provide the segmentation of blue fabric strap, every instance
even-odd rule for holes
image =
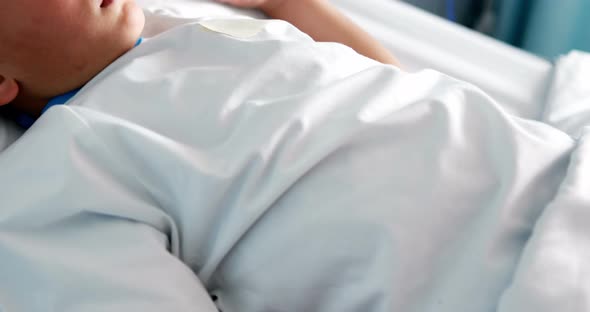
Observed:
[[[80,89],[80,88],[73,90],[63,94],[55,97],[50,100],[42,110],[42,114],[44,113],[50,108],[56,105],[62,105],[64,104],[73,97],[77,94]]]
[[[46,112],[50,108],[56,105],[63,105],[69,100],[77,94],[80,88],[73,90],[53,98],[48,102],[42,110],[42,114]],[[27,114],[19,114],[15,121],[22,127],[27,129],[31,127],[34,123],[36,119]]]

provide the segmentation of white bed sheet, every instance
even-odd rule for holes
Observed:
[[[427,68],[432,68],[480,87],[491,96],[510,113],[526,118],[537,120],[541,119],[546,91],[550,80],[552,64],[546,60],[483,35],[402,2],[391,0],[333,0],[332,2],[348,16],[374,36],[397,56],[406,70],[415,71]],[[241,10],[226,6],[207,0],[138,0],[150,12],[174,17],[189,18],[208,16],[220,16],[247,15],[253,17],[263,17],[261,13],[251,10]]]
[[[391,0],[334,0],[333,2],[353,20],[359,24],[398,56],[404,68],[412,71],[427,68],[435,69],[478,86],[490,95],[510,113],[523,117],[537,120],[541,118],[547,85],[550,79],[552,64],[546,60],[483,35],[402,2]]]
[[[558,59],[555,67],[551,85],[547,97],[546,105],[543,118],[543,121],[552,125],[577,138],[581,137],[585,127],[590,125],[590,53],[586,53],[578,51],[574,51]]]

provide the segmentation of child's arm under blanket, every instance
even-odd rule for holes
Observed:
[[[217,0],[221,2],[241,7],[258,8],[271,17],[286,20],[308,34],[316,41],[337,42],[347,45],[355,50],[359,53],[383,63],[399,66],[399,64],[395,57],[383,46],[362,29],[347,18],[326,0]]]

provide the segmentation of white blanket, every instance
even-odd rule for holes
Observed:
[[[560,188],[560,192],[539,218],[532,237],[527,245],[511,285],[503,298],[499,311],[536,311],[540,312],[561,311],[590,311],[590,303],[590,222],[590,84],[590,54],[579,52],[574,52],[560,58],[555,67],[545,106],[544,121],[578,139],[578,147],[572,154],[567,176]]]
[[[371,61],[338,44],[318,44],[282,21],[208,20],[174,29],[146,42],[119,59],[82,89],[69,105],[51,108],[23,137],[0,154],[0,311],[215,311],[216,306],[224,311],[493,311],[499,307],[505,311],[559,311],[584,311],[589,309],[588,270],[588,226],[588,143],[578,143],[552,126],[511,116],[479,89],[431,70],[411,74]]]
[[[578,138],[582,136],[585,127],[590,125],[590,54],[578,51],[574,51],[566,55],[559,58],[553,71],[550,87],[547,93],[547,98],[544,109],[543,120],[549,124],[553,125],[574,137]]]

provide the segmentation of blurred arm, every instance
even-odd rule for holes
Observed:
[[[346,45],[352,48],[359,53],[383,63],[399,66],[398,62],[395,58],[389,51],[370,35],[338,11],[336,7],[324,0],[282,0],[280,1],[269,1],[266,5],[262,5],[261,8],[267,15],[273,18],[285,20],[291,23],[311,36],[314,40],[324,42],[338,42]]]
[[[216,0],[220,2],[244,8],[256,8],[261,10],[272,18],[286,20],[304,32],[311,36],[314,40],[324,42],[338,42],[353,48],[356,52],[383,63],[399,66],[398,62],[392,54],[383,46],[366,32],[347,18],[326,0]]]

